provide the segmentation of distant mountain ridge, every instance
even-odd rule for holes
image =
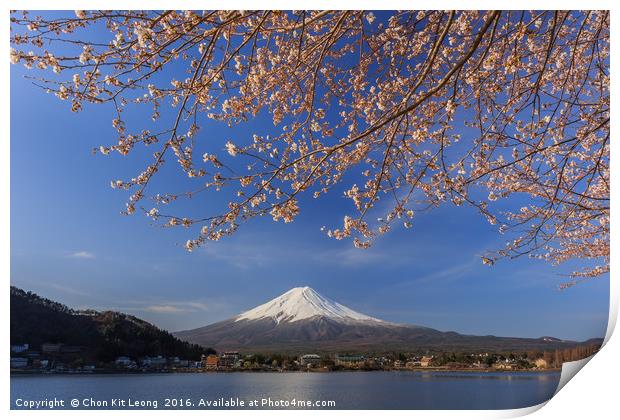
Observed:
[[[230,319],[192,330],[170,333],[134,316],[112,311],[74,310],[62,304],[11,286],[10,311],[11,344],[29,343],[34,350],[44,343],[49,342],[82,347],[98,360],[106,361],[122,355],[137,358],[150,355],[175,356],[194,360],[205,354],[229,350],[286,353],[311,351],[316,352],[414,351],[419,350],[459,351],[466,350],[508,351],[551,350],[569,348],[579,343],[547,336],[539,338],[520,338],[464,335],[453,332],[443,332],[427,327],[391,323],[355,311],[319,294],[309,287],[296,288],[266,303]],[[603,339],[593,339],[583,343],[601,343]]]
[[[469,350],[506,351],[549,350],[565,348],[575,345],[575,341],[565,341],[549,337],[527,338],[463,335],[455,332],[444,332],[421,326],[391,323],[358,312],[321,295],[308,286],[294,288],[264,304],[258,306],[229,319],[202,327],[173,333],[177,337],[192,343],[214,347],[220,350],[269,351],[278,352],[303,351],[350,351],[435,350],[446,351]]]
[[[10,286],[10,338],[11,344],[27,343],[36,350],[41,344],[48,342],[82,347],[98,359],[103,361],[112,360],[119,356],[128,356],[135,358],[146,356],[174,356],[195,360],[200,358],[201,354],[213,353],[214,349],[206,349],[201,346],[187,343],[175,337],[170,333],[134,316],[112,311],[75,310],[57,302],[41,297],[34,293]]]

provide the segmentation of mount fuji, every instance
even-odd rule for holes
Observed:
[[[430,349],[451,350],[519,350],[560,348],[575,342],[559,341],[552,342],[543,338],[536,339],[464,335],[453,332],[444,332],[416,325],[391,323],[358,312],[321,295],[310,287],[296,287],[268,302],[226,320],[195,329],[176,332],[175,336],[188,342],[213,347],[219,350],[268,351],[280,352],[303,351],[374,351]]]
[[[375,324],[385,322],[381,320],[362,314],[336,302],[322,296],[313,289],[307,286],[294,288],[274,299],[266,303],[239,315],[235,319],[234,321],[267,319],[271,319],[278,324],[282,322],[293,322],[311,319],[315,317],[322,317],[346,324],[365,323]]]

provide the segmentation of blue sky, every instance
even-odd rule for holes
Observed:
[[[144,215],[120,216],[127,194],[109,188],[110,180],[136,175],[147,155],[143,149],[127,158],[91,155],[91,148],[114,142],[115,132],[111,124],[112,110],[109,106],[88,107],[78,115],[70,113],[70,103],[62,102],[32,85],[23,75],[30,74],[20,66],[11,66],[11,283],[74,307],[119,310],[137,315],[166,329],[175,330],[197,327],[226,318],[257,305],[296,286],[309,285],[322,294],[362,312],[390,321],[416,324],[464,333],[535,337],[549,335],[567,339],[583,339],[605,335],[609,300],[609,276],[593,279],[561,292],[556,288],[577,265],[553,267],[541,261],[525,258],[500,262],[492,268],[481,264],[479,254],[499,247],[506,240],[473,209],[447,206],[417,216],[412,230],[397,229],[384,236],[369,250],[354,249],[350,241],[339,242],[326,237],[320,226],[336,226],[350,206],[349,200],[333,194],[318,200],[302,199],[302,213],[294,223],[285,225],[266,218],[249,222],[234,236],[188,254],[181,245],[196,232],[155,227]],[[198,133],[223,144],[227,138],[244,135],[269,126],[260,119],[235,130],[212,123]],[[159,185],[173,187],[179,178],[172,164]],[[146,111],[136,113],[131,122],[147,129],[151,123]]]

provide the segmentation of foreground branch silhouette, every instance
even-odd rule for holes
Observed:
[[[483,256],[483,262],[492,265],[497,258],[530,255],[557,264],[573,259],[590,259],[574,277],[593,277],[609,271],[609,13],[605,11],[437,11],[373,12],[357,11],[200,11],[75,11],[75,16],[47,18],[16,11],[12,14],[11,61],[41,71],[34,83],[70,103],[76,113],[87,103],[112,103],[116,111],[113,122],[119,139],[98,151],[126,155],[141,145],[152,151],[152,162],[133,179],[113,181],[112,186],[131,191],[125,214],[139,209],[168,226],[200,227],[186,245],[189,250],[235,232],[244,221],[263,214],[290,223],[300,211],[300,194],[311,194],[317,198],[333,190],[351,199],[355,210],[345,217],[341,227],[325,230],[331,238],[351,238],[357,247],[367,248],[378,235],[388,232],[397,223],[412,228],[416,213],[447,202],[474,207],[490,222],[513,235],[504,249]],[[272,118],[273,128],[246,138],[218,139],[199,129],[213,120],[233,125],[252,120],[260,114]],[[166,211],[177,200],[193,198],[215,190],[227,195],[228,207],[195,218]],[[158,171],[174,158],[189,179],[187,191],[158,191],[152,184]],[[151,105],[155,122],[130,130],[123,114],[130,105]],[[516,208],[502,213],[495,200],[513,197],[505,203]],[[157,203],[152,209],[141,204],[150,198]]]

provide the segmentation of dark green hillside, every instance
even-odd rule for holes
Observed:
[[[108,361],[122,355],[136,358],[149,355],[176,356],[182,358],[196,360],[203,354],[214,353],[213,349],[206,348],[183,341],[145,321],[130,315],[111,311],[99,312],[90,310],[86,311],[76,311],[61,304],[41,297],[33,293],[11,286],[10,312],[11,344],[29,343],[31,348],[38,349],[44,343],[49,342],[82,347],[97,360]]]

